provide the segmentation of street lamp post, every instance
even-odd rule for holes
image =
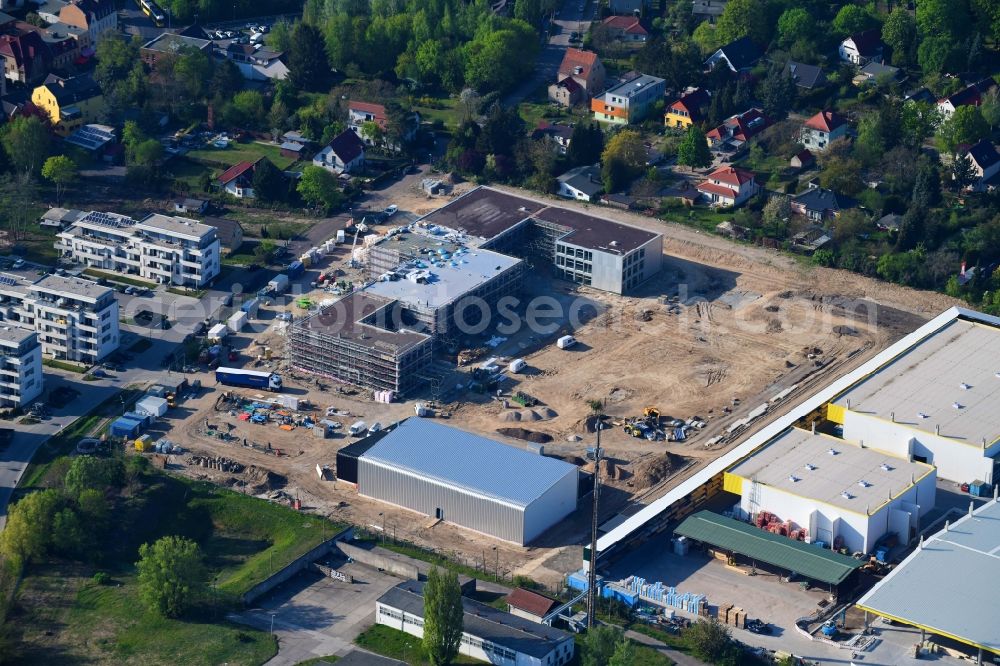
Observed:
[[[495,554],[495,581],[499,583],[499,552],[497,547],[493,545],[492,549]]]
[[[276,613],[272,612],[273,613],[270,613],[271,620],[270,627],[270,632],[269,632],[272,636],[274,633],[274,620]]]

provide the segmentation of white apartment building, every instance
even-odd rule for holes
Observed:
[[[36,332],[12,326],[0,326],[0,407],[21,407],[27,405],[40,395],[44,386],[41,358],[41,349]]]
[[[91,212],[59,234],[55,247],[62,257],[92,268],[135,275],[157,283],[196,288],[207,286],[219,273],[221,245],[216,228],[187,218],[153,214],[140,221],[113,213]]]
[[[116,350],[119,344],[119,309],[114,290],[91,281],[77,278],[48,275],[33,283],[29,281],[4,275],[0,277],[0,318],[6,323],[36,332],[43,353],[54,359],[68,360],[91,365],[97,363]]]

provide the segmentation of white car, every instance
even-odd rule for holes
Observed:
[[[19,269],[23,267],[24,267],[26,262],[22,259],[18,259],[13,263],[12,267],[15,269]]]
[[[386,217],[390,217],[395,214],[398,210],[398,205],[392,204],[387,207],[383,212]]]

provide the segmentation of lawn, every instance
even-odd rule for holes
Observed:
[[[57,240],[54,230],[31,224],[25,231],[23,239],[18,240],[16,245],[25,251],[21,254],[25,260],[36,263],[46,265],[54,264],[58,255],[53,243]],[[32,222],[36,221],[46,209],[38,208],[38,214],[29,218]]]
[[[434,98],[433,105],[420,105],[420,103],[430,101],[426,98],[417,98],[413,100],[413,109],[420,113],[422,121],[431,122],[441,121],[445,128],[454,130],[460,125],[462,117],[462,112],[459,108],[460,100],[456,97]]]
[[[91,268],[87,268],[83,272],[84,275],[95,278],[102,278],[114,282],[150,289],[156,289],[157,283],[150,281],[123,275],[118,273],[107,272]]]
[[[356,645],[372,652],[388,657],[404,661],[413,666],[426,666],[430,664],[422,644],[421,639],[396,629],[383,625],[376,624],[360,634],[355,640]],[[452,664],[478,664],[486,662],[476,660],[464,655],[459,655]]]
[[[210,167],[193,162],[182,157],[176,157],[167,163],[166,167],[167,175],[172,176],[174,180],[182,182],[186,184],[190,192],[194,193],[198,192],[201,185],[202,174],[208,173],[211,177],[213,171]]]
[[[251,666],[262,664],[277,653],[275,639],[267,633],[216,619],[212,607],[204,608],[189,619],[168,619],[146,612],[139,597],[134,575],[116,575],[107,587],[94,583],[88,566],[60,563],[53,563],[32,568],[18,592],[18,603],[10,619],[19,640],[14,647],[20,663],[140,664],[144,665],[197,664],[211,665],[224,663]]]
[[[664,219],[695,227],[711,233],[716,233],[715,226],[722,222],[733,219],[733,210],[722,211],[703,206],[679,207],[659,216]]]
[[[84,373],[86,370],[86,366],[72,362],[53,359],[43,359],[43,365],[45,366],[77,373]]]
[[[296,160],[281,155],[280,146],[272,144],[255,142],[247,143],[232,143],[226,149],[206,148],[190,151],[187,155],[191,157],[221,162],[231,166],[243,161],[255,161],[261,157],[267,157],[278,169],[287,169]]]

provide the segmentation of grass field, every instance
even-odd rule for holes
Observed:
[[[222,162],[231,166],[243,161],[254,161],[261,157],[267,157],[278,169],[287,169],[295,160],[281,155],[280,147],[272,144],[252,142],[248,143],[233,143],[226,149],[206,148],[190,151],[187,156]]]
[[[445,127],[452,130],[457,128],[461,121],[461,112],[458,108],[459,102],[459,98],[444,97],[446,98],[436,98],[434,107],[428,106],[414,106],[413,109],[420,113],[422,120],[429,122],[441,121]],[[414,100],[415,105],[419,100]]]
[[[375,624],[358,636],[354,641],[358,646],[384,656],[404,661],[413,666],[429,666],[430,662],[419,638],[398,630],[382,625]],[[460,654],[452,663],[457,664],[475,664],[486,663]]]
[[[90,567],[61,563],[32,568],[18,592],[18,604],[10,619],[21,633],[15,648],[20,663],[159,665],[186,664],[207,666],[224,663],[256,666],[273,657],[277,650],[274,638],[267,633],[216,619],[212,608],[206,607],[189,619],[177,620],[163,618],[145,611],[133,575],[115,575],[110,585],[100,585],[92,580]]]

